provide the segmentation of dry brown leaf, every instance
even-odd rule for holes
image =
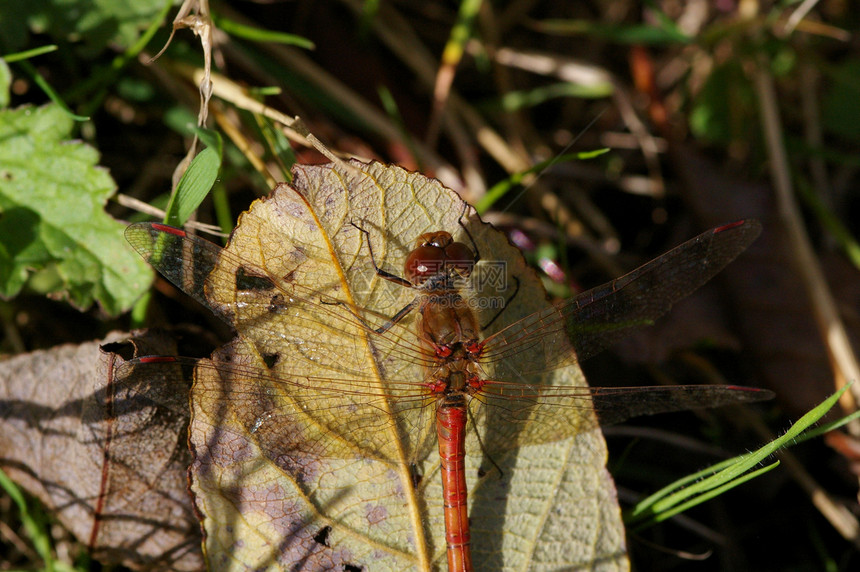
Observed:
[[[19,356],[1,363],[2,397],[0,404],[0,466],[24,488],[37,497],[80,541],[89,547],[94,558],[104,563],[121,564],[134,569],[195,570],[202,568],[199,529],[188,494],[186,473],[189,457],[185,441],[187,418],[176,414],[187,401],[187,390],[172,386],[156,398],[157,403],[164,402],[166,394],[172,393],[175,406],[168,410],[145,397],[110,385],[112,368],[119,357],[99,350],[101,344],[123,341],[127,336],[115,333],[100,342],[64,346]],[[132,340],[139,353],[171,353],[176,347],[166,338],[153,333]]]

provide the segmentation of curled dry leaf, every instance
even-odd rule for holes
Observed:
[[[187,490],[187,468],[190,456],[185,443],[187,417],[175,413],[187,409],[187,387],[159,387],[152,378],[148,385],[161,393],[153,397],[111,385],[114,363],[123,360],[115,354],[99,350],[100,343],[129,350],[130,346],[118,343],[128,336],[114,333],[101,342],[69,345],[19,356],[0,363],[0,436],[0,467],[38,499],[90,550],[93,557],[103,563],[121,564],[134,569],[197,570],[202,568],[199,528]],[[152,333],[131,340],[136,353],[170,353],[176,349],[165,336]],[[159,404],[171,401],[175,406],[167,408]]]
[[[190,438],[195,454],[191,484],[199,511],[204,517],[206,551],[215,570],[239,564],[253,569],[347,569],[351,565],[373,570],[442,569],[446,560],[439,459],[433,430],[433,402],[415,396],[415,387],[427,376],[416,356],[415,312],[370,344],[353,313],[375,326],[381,325],[415,298],[415,291],[381,280],[374,272],[367,242],[372,245],[376,263],[399,274],[415,239],[422,233],[444,229],[463,237],[462,219],[483,257],[519,280],[519,293],[504,306],[506,324],[549,306],[535,275],[503,235],[482,222],[454,192],[418,174],[397,167],[351,162],[348,170],[341,166],[296,167],[293,187],[281,184],[270,197],[256,202],[244,215],[216,266],[208,268],[205,290],[187,289],[237,327],[240,335],[233,343],[197,368]],[[543,444],[524,446],[514,454],[510,446],[519,441],[514,429],[501,429],[491,411],[474,420],[483,434],[485,448],[503,471],[502,477],[480,453],[481,448],[471,431],[465,444],[473,555],[478,569],[521,569],[530,566],[626,568],[624,534],[613,485],[605,468],[606,449],[598,430],[548,444],[547,439],[532,439]],[[557,386],[580,387],[586,384],[578,367],[567,367],[545,374]],[[492,367],[507,367],[522,372],[535,368],[525,364],[536,356],[523,352],[512,360],[525,361],[489,367],[487,375],[503,375]],[[482,325],[491,322],[499,306],[476,307]],[[594,428],[593,412],[580,411],[586,429]],[[488,336],[499,329],[494,322],[485,332]]]

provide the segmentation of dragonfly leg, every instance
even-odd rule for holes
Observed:
[[[376,328],[355,312],[346,302],[340,301],[327,301],[320,298],[320,304],[331,305],[344,306],[360,324],[368,330],[373,331],[378,334],[384,333],[396,324],[420,303],[420,299],[416,298],[399,311],[390,319],[386,323],[381,326]]]
[[[413,310],[421,301],[419,297],[417,297],[399,311],[385,324],[374,331],[379,334],[383,333],[392,327]]]
[[[468,204],[464,201],[463,205],[463,209],[459,218],[458,221],[459,224],[468,237],[471,243],[473,252],[474,252],[474,257],[472,262],[474,267],[481,259],[480,252],[474,239],[471,233],[466,226],[463,221],[463,215],[465,214]]]
[[[476,267],[481,258],[480,251],[475,240],[463,221],[463,216],[467,209],[467,203],[464,202],[462,211],[458,222],[461,227],[470,240],[474,254],[473,267]],[[513,294],[507,299],[502,307],[487,323],[480,326],[482,330],[486,329],[493,324],[496,320],[504,311],[508,305],[516,296],[519,290],[520,285],[519,278],[513,277],[516,284]]]
[[[484,458],[488,460],[499,473],[500,477],[504,476],[504,472],[501,468],[487,452],[486,447],[485,447],[473,415],[471,407],[467,407],[468,418],[474,429],[474,433],[477,439],[479,447],[482,453]],[[479,468],[479,476],[485,476],[480,474],[483,470]],[[483,474],[486,474],[485,470]]]
[[[512,277],[515,282],[515,287],[514,291],[511,295],[505,302],[501,309],[485,324],[481,325],[481,330],[484,330],[493,324],[505,310],[513,299],[517,296],[520,286],[520,280],[516,277]]]
[[[345,307],[350,314],[358,321],[359,321],[362,326],[368,330],[375,331],[374,327],[358,314],[345,302],[341,301],[328,301],[320,298],[320,303],[326,305],[337,306],[341,306]]]
[[[377,265],[373,251],[369,232],[352,222],[349,223],[364,235],[367,243],[372,265],[377,276],[384,279],[402,286],[415,289],[415,287],[411,282],[401,277],[382,269]]]

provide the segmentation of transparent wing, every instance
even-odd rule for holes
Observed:
[[[287,273],[281,277],[209,242],[164,225],[141,223],[130,226],[125,235],[137,251],[168,279],[238,330],[241,338],[208,361],[179,358],[141,358],[124,367],[120,377],[137,384],[136,366],[152,367],[156,377],[185,378],[189,367],[196,367],[200,388],[213,403],[241,403],[242,424],[275,454],[287,460],[300,454],[345,458],[357,455],[389,460],[420,459],[433,446],[434,398],[424,378],[437,360],[422,349],[408,320],[380,333],[368,327],[368,321],[383,322],[390,317],[347,305],[336,287],[307,287]],[[709,231],[613,282],[587,292],[562,305],[529,315],[485,340],[481,364],[486,383],[473,399],[474,418],[490,451],[565,438],[604,422],[615,422],[637,415],[768,398],[768,393],[733,387],[582,388],[552,385],[552,370],[591,356],[624,335],[630,327],[649,323],[669,310],[673,303],[702,285],[746,248],[761,231],[756,221],[743,221]],[[289,328],[280,325],[289,318]]]
[[[401,323],[378,335],[368,325],[384,323],[391,318],[365,308],[351,307],[328,286],[308,286],[297,282],[289,276],[275,276],[266,269],[210,242],[179,229],[158,223],[134,223],[125,230],[126,239],[139,254],[171,283],[209,309],[217,316],[241,333],[250,329],[270,329],[271,338],[283,338],[283,332],[275,327],[277,314],[284,314],[301,315],[301,320],[311,329],[331,331],[360,332],[372,335],[377,351],[387,355],[397,355],[421,365],[431,366],[432,362],[418,344],[414,333],[406,326],[412,322]],[[231,299],[213,296],[215,292],[235,292]],[[293,335],[293,342],[302,343]]]
[[[571,388],[567,387],[490,382],[473,398],[480,402],[486,418],[481,428],[483,441],[489,454],[525,445],[551,442],[570,437],[582,432],[594,429],[599,425],[618,423],[637,416],[713,407],[771,399],[773,395],[771,391],[739,386],[704,386],[700,385],[602,388],[598,387]]]
[[[537,351],[542,359],[529,361],[532,365],[515,373],[522,376],[549,370],[593,356],[623,337],[634,327],[652,324],[654,320],[667,313],[675,302],[687,296],[712,278],[751,244],[761,232],[760,224],[753,219],[729,224],[707,231],[625,275],[605,284],[585,292],[572,299],[524,318],[484,340],[483,360],[489,362],[508,360],[518,354]]]
[[[229,345],[216,353],[211,360],[172,356],[146,356],[125,362],[115,372],[115,384],[130,396],[142,395],[179,413],[187,415],[189,402],[177,398],[177,394],[188,390],[190,381],[194,378],[193,394],[203,402],[214,405],[216,412],[237,417],[245,432],[243,438],[255,438],[284,467],[305,458],[369,458],[386,461],[420,460],[428,454],[434,445],[432,400],[418,392],[412,384],[388,388],[384,394],[358,390],[363,381],[369,389],[373,387],[369,380],[355,379],[343,380],[321,377],[284,376],[235,353],[235,348]],[[403,431],[402,420],[410,409],[412,425],[399,441],[390,437]],[[398,414],[386,413],[385,409],[391,401],[399,402]]]
[[[287,276],[276,276],[265,269],[207,241],[166,225],[143,223],[130,226],[125,235],[134,248],[169,280],[239,331],[239,340],[215,362],[194,362],[202,373],[211,372],[222,377],[223,398],[249,402],[246,427],[262,432],[261,427],[276,421],[295,427],[281,416],[288,415],[318,428],[319,437],[305,439],[310,450],[320,451],[324,441],[344,443],[340,448],[328,444],[329,456],[344,457],[357,454],[358,443],[365,457],[396,460],[413,459],[425,454],[428,431],[432,429],[432,408],[420,407],[430,399],[430,391],[423,381],[425,369],[434,363],[419,345],[414,330],[401,323],[379,334],[367,325],[372,320],[379,324],[388,319],[365,309],[351,307],[341,300],[347,297],[329,285],[310,288]],[[145,363],[151,367],[161,362],[150,360]]]

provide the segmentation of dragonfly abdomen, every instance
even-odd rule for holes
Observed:
[[[469,546],[470,540],[468,521],[467,489],[465,475],[465,431],[467,416],[465,393],[455,392],[446,395],[440,399],[437,407],[436,420],[442,480],[448,566],[449,571],[463,571],[472,569]]]

